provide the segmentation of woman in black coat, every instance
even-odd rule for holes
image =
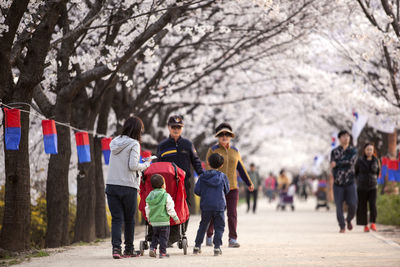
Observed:
[[[357,217],[357,225],[364,225],[364,232],[369,232],[368,221],[368,212],[367,203],[369,204],[369,208],[370,214],[369,222],[371,223],[371,230],[376,231],[376,225],[375,225],[377,214],[376,204],[377,190],[377,179],[379,175],[380,171],[380,163],[378,159],[374,156],[374,145],[371,143],[366,143],[364,146],[363,155],[357,161],[355,165],[355,172],[357,183],[358,200]]]

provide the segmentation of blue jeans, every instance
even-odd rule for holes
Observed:
[[[112,219],[112,225],[111,229],[112,235],[112,239],[111,241],[113,248],[121,248],[121,234],[122,224],[124,223],[125,250],[133,250],[134,233],[135,221],[135,216],[137,205],[137,189],[131,187],[115,185],[106,185],[106,190],[107,198],[109,209],[111,213]]]
[[[348,207],[348,211],[346,221],[349,222],[354,218],[356,212],[357,206],[357,197],[356,186],[353,182],[353,184],[343,186],[339,186],[334,184],[333,188],[335,204],[336,204],[336,213],[338,222],[341,229],[345,229],[345,221],[343,213],[343,202],[347,202],[346,203]]]
[[[204,239],[205,234],[208,228],[211,219],[213,220],[215,232],[213,241],[214,245],[215,248],[219,248],[222,244],[222,237],[224,230],[225,225],[224,216],[224,211],[202,211],[201,216],[201,221],[197,233],[195,241],[195,246],[200,248],[202,243]]]
[[[170,226],[159,226],[157,227],[152,227],[153,234],[152,237],[152,241],[150,247],[151,250],[156,249],[157,249],[157,245],[159,244],[159,249],[160,253],[165,254],[166,254],[166,251],[168,243],[170,231]]]

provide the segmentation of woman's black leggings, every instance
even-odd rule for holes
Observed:
[[[374,223],[376,222],[377,212],[376,203],[377,193],[377,189],[367,190],[363,190],[357,189],[358,194],[358,198],[357,217],[357,225],[368,225],[368,209],[367,204],[369,204],[369,209],[370,213],[369,220],[370,223]]]

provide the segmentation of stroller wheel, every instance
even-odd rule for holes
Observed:
[[[179,240],[178,243],[178,248],[181,249],[184,247],[181,245],[183,245],[182,242],[183,244],[182,240]]]
[[[145,241],[140,241],[140,246],[139,244],[140,250],[140,255],[143,256],[144,255],[144,251],[146,248],[145,243],[147,242]]]
[[[187,249],[188,247],[187,240],[188,239],[184,238],[182,240],[182,246],[184,255],[187,255]]]

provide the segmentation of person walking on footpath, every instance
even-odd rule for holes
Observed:
[[[184,126],[183,117],[176,115],[175,116],[171,116],[168,120],[169,137],[165,140],[161,141],[157,148],[157,156],[159,162],[171,162],[175,163],[178,167],[184,170],[186,174],[185,179],[185,189],[187,197],[186,200],[189,206],[191,205],[190,200],[190,188],[191,168],[191,164],[198,175],[200,175],[204,172],[199,157],[195,148],[191,141],[187,139],[182,137],[182,134]]]
[[[272,172],[270,172],[268,177],[265,181],[264,188],[265,186],[266,195],[268,199],[268,202],[271,203],[275,198],[275,194],[276,180],[274,177]]]
[[[224,163],[218,170],[224,173],[228,177],[230,188],[230,192],[226,195],[229,237],[229,247],[237,248],[241,246],[237,241],[237,207],[239,196],[237,176],[237,172],[238,172],[243,181],[248,187],[250,191],[254,191],[254,186],[244,166],[238,149],[230,144],[231,139],[235,136],[230,125],[227,123],[222,123],[215,128],[215,135],[218,139],[218,144],[215,145],[208,150],[206,158],[208,158],[212,153],[217,153],[224,157]],[[212,237],[214,229],[213,222],[211,221],[208,229],[206,245],[211,247],[212,243]]]
[[[203,171],[202,165],[195,148],[191,141],[182,137],[184,125],[183,116],[175,115],[168,118],[168,124],[169,136],[166,140],[161,141],[157,148],[157,156],[159,162],[171,162],[176,164],[177,166],[185,171],[185,178],[184,182],[186,194],[186,201],[189,207],[191,206],[190,198],[192,198],[191,194],[191,184],[190,180],[191,176],[191,165],[198,175],[202,175]],[[178,225],[176,225],[171,227],[169,245],[171,245],[179,240],[180,234]],[[187,229],[189,220],[187,220],[184,227]]]
[[[220,246],[222,245],[222,237],[225,226],[224,212],[226,208],[226,200],[225,196],[229,191],[229,184],[228,179],[225,174],[216,170],[223,165],[224,161],[223,157],[217,153],[214,153],[209,156],[207,160],[211,170],[203,172],[196,184],[194,191],[196,195],[200,196],[201,222],[200,222],[195,241],[195,246],[193,250],[193,254],[197,254],[201,253],[201,245],[202,243],[209,224],[212,218],[214,224],[215,232],[213,241],[214,245],[214,256],[218,256],[222,254]]]
[[[262,182],[261,178],[256,168],[254,163],[251,163],[250,166],[250,170],[248,173],[251,180],[254,186],[254,190],[252,191],[250,191],[247,187],[246,191],[247,211],[248,213],[250,210],[250,201],[251,195],[253,198],[253,208],[252,210],[254,214],[256,212],[258,193],[258,191],[261,186]]]
[[[111,228],[112,236],[111,240],[112,246],[112,255],[114,259],[119,259],[123,257],[136,257],[137,255],[134,249],[133,240],[134,242],[134,232],[135,222],[134,218],[137,206],[137,191],[139,187],[140,180],[139,173],[149,167],[151,159],[140,164],[140,150],[141,134],[144,128],[143,123],[139,117],[130,117],[125,122],[122,130],[122,134],[113,139],[110,144],[111,153],[105,191],[109,208],[112,218],[112,224]],[[121,252],[121,232],[122,224],[124,224],[125,250],[123,256]]]
[[[277,179],[278,189],[279,191],[285,189],[287,190],[290,184],[289,179],[286,174],[286,171],[283,169],[282,168]]]
[[[376,231],[376,224],[377,210],[376,206],[377,190],[377,179],[379,175],[380,171],[380,163],[378,159],[374,156],[374,145],[371,143],[366,143],[364,146],[363,154],[357,161],[355,165],[355,174],[357,183],[358,203],[356,219],[357,225],[364,225],[364,232],[369,232],[368,221],[368,212],[367,203],[369,206],[370,215],[369,217],[369,221],[371,224],[371,230]]]
[[[347,229],[352,231],[353,227],[351,222],[355,215],[357,207],[357,195],[355,181],[354,165],[357,159],[357,152],[355,148],[350,145],[350,135],[347,131],[343,130],[339,132],[338,136],[340,144],[337,148],[333,149],[331,153],[331,159],[330,166],[332,170],[333,178],[333,186],[334,198],[336,206],[336,214],[340,229],[340,233],[345,233],[345,227],[347,221]],[[348,209],[346,220],[346,223],[343,213],[343,203],[346,202]]]
[[[154,174],[150,179],[151,184],[153,189],[149,194],[146,199],[145,211],[149,222],[152,226],[153,235],[152,236],[152,241],[150,246],[149,255],[151,257],[156,257],[156,250],[159,243],[159,258],[170,257],[166,250],[167,249],[170,231],[170,217],[177,223],[175,224],[180,224],[180,221],[178,217],[174,208],[174,202],[171,196],[166,192],[165,187],[165,182],[164,177],[158,174]]]

